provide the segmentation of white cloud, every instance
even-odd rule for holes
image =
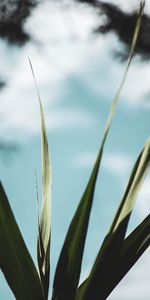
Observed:
[[[93,120],[90,115],[87,114],[80,110],[63,110],[65,111],[58,110],[55,112],[49,113],[47,116],[47,124],[50,129],[60,129],[65,127],[67,128],[74,127],[78,128],[91,126],[93,124]]]
[[[106,169],[109,172],[117,176],[124,176],[129,170],[132,165],[132,161],[130,157],[126,154],[118,153],[105,153],[102,160],[102,167]],[[82,153],[72,160],[74,163],[72,164],[76,167],[85,167],[87,168],[92,167],[96,158],[96,154],[94,153]]]
[[[38,54],[37,49],[28,48],[28,50],[32,55],[37,66],[37,73],[39,78],[42,74],[43,64],[47,67],[44,78],[48,77],[52,80],[62,80],[70,73],[75,72],[79,78],[83,78],[87,84],[87,88],[90,88],[99,93],[99,95],[104,95],[104,100],[108,98],[111,102],[117,90],[124,73],[125,66],[117,62],[112,56],[111,51],[115,49],[119,49],[120,45],[116,37],[108,35],[104,37],[100,35],[98,39],[89,39],[92,29],[99,23],[100,19],[97,15],[94,10],[89,7],[82,4],[80,5],[70,5],[68,9],[59,8],[59,5],[54,2],[45,1],[45,3],[40,5],[27,23],[26,27],[41,44],[40,51],[44,51]],[[149,84],[147,80],[141,80],[141,79],[150,77],[150,69],[148,64],[139,64],[134,60],[130,68],[125,86],[121,94],[122,103],[129,106],[134,109],[139,106],[148,107],[147,102],[143,101],[143,97],[149,90]],[[140,0],[124,1],[116,0],[114,2],[124,9],[133,9],[138,7],[140,3]],[[150,4],[147,0],[145,9],[150,11]],[[34,30],[39,26],[39,30]]]
[[[38,112],[38,103],[36,103],[36,94],[32,76],[28,61],[28,55],[32,62],[35,72],[39,88],[46,113],[47,125],[52,131],[63,127],[69,127],[90,126],[92,118],[91,115],[80,109],[61,109],[57,104],[58,101],[63,101],[61,93],[63,88],[61,83],[70,73],[79,72],[79,66],[81,66],[81,60],[86,48],[86,38],[90,25],[94,18],[88,11],[82,16],[83,11],[72,9],[71,14],[75,24],[80,29],[80,37],[84,42],[78,41],[77,43],[71,42],[70,37],[72,33],[67,30],[72,30],[66,23],[69,15],[66,11],[58,9],[53,3],[46,1],[36,9],[29,19],[26,25],[27,30],[33,35],[34,41],[38,39],[39,43],[29,42],[24,48],[18,50],[15,48],[10,52],[6,44],[1,43],[0,49],[2,60],[2,66],[5,76],[9,78],[8,85],[1,93],[1,114],[4,118],[0,130],[2,134],[11,134],[19,131],[23,131],[31,134],[39,131]],[[53,42],[53,38],[58,39],[58,43]],[[47,107],[51,108],[48,112]]]
[[[93,166],[94,162],[96,158],[96,154],[94,153],[82,153],[72,159],[73,165],[75,167],[84,167],[88,168],[92,166]]]
[[[6,100],[3,106],[2,115],[5,115],[0,129],[0,133],[2,134],[7,131],[7,137],[18,134],[25,133],[29,135],[39,133],[39,129],[40,127],[39,122],[40,118],[39,113],[39,108],[38,101],[36,101],[37,96],[31,88],[30,94],[25,92],[23,88],[25,98],[23,103],[22,98],[22,91],[17,91],[10,88],[8,93],[5,99],[5,94],[2,101]],[[45,117],[46,121],[46,125],[49,130],[56,130],[66,128],[74,128],[74,127],[78,128],[85,127],[87,128],[93,124],[93,118],[87,113],[82,110],[76,109],[58,109],[60,108],[54,109],[53,107],[48,109],[47,108],[49,98],[42,97],[42,100],[45,99],[44,104]],[[7,101],[14,97],[14,101]]]
[[[46,110],[49,120],[48,125],[52,130],[60,128],[60,124],[65,127],[72,126],[88,126],[92,118],[88,113],[81,111],[78,118],[76,118],[77,113],[72,110],[61,111],[58,104],[58,111],[53,109],[59,101],[63,101],[61,94],[63,83],[70,74],[74,74],[79,78],[83,78],[88,88],[92,89],[101,95],[104,95],[104,100],[112,99],[120,82],[124,67],[112,59],[110,52],[112,48],[112,40],[117,41],[115,37],[108,36],[104,38],[100,37],[96,39],[89,40],[88,37],[92,28],[98,23],[93,10],[83,6],[71,6],[69,10],[58,9],[57,5],[49,1],[44,1],[33,13],[26,23],[26,28],[33,36],[35,43],[31,42],[21,49],[11,48],[7,47],[4,43],[0,42],[0,52],[2,59],[1,67],[6,77],[8,77],[8,87],[1,92],[1,114],[5,119],[1,127],[1,134],[7,134],[11,127],[11,132],[18,129],[33,133],[38,130],[37,114],[38,110],[35,100],[36,97],[33,80],[29,66],[27,56],[31,58],[42,97],[44,107],[51,106],[51,114]],[[150,74],[149,66],[140,66],[135,64],[131,68],[126,86],[122,95],[124,102],[131,106],[140,106],[143,94],[149,90],[149,83],[143,79],[141,83],[141,78],[149,78]],[[120,161],[116,168],[125,168]],[[70,18],[72,21],[71,26],[68,26]]]
[[[91,30],[91,26],[97,22],[99,18],[98,19],[97,15],[94,10],[87,6],[80,4],[76,5],[70,1],[64,6],[63,1],[59,2],[46,0],[47,1],[42,2],[32,14],[32,18],[27,22],[26,27],[34,36],[38,40],[43,41],[48,40],[46,41],[52,42],[51,41],[60,43],[61,42],[67,41],[71,38],[75,38],[75,35],[77,38],[81,37],[82,39],[87,38]],[[43,31],[43,27],[44,28],[48,27],[46,26],[49,25],[48,30]],[[38,27],[39,29],[38,32],[33,29]],[[40,28],[38,24],[42,24]]]
[[[131,157],[125,154],[119,153],[111,153],[113,154],[106,155],[106,157],[104,159],[103,166],[109,171],[114,174],[119,176],[122,175],[126,174],[130,168],[132,164],[132,162]]]

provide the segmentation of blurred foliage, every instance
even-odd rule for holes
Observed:
[[[101,34],[106,34],[110,32],[114,32],[116,34],[120,41],[124,43],[125,47],[122,53],[117,52],[117,56],[119,55],[122,59],[126,59],[128,55],[128,51],[130,46],[133,34],[135,23],[137,18],[138,10],[130,12],[125,12],[118,6],[111,3],[95,0],[74,0],[77,4],[81,3],[89,5],[94,8],[100,17],[100,24],[102,19],[101,17],[104,16],[106,17],[104,23],[99,25],[94,29],[94,33]],[[31,38],[30,34],[26,32],[24,28],[24,24],[26,20],[31,14],[32,10],[37,6],[40,1],[36,0],[0,0],[0,38],[7,40],[10,44],[23,45]],[[141,58],[145,60],[150,58],[150,42],[149,38],[150,32],[150,17],[144,12],[142,24],[137,45],[135,50],[135,54],[139,54]],[[60,0],[56,2],[64,3],[64,0]],[[67,9],[67,6],[64,8]]]
[[[24,23],[26,19],[30,16],[32,10],[37,4],[37,0],[25,0],[27,1],[19,0],[1,0],[0,3],[0,37],[6,40],[11,44],[23,45],[30,39],[30,35],[24,31]]]
[[[87,4],[91,6],[96,10],[100,17],[101,22],[101,16],[106,16],[104,24],[97,26],[97,28],[93,31],[98,34],[106,34],[112,32],[114,32],[122,43],[123,43],[125,47],[121,52],[116,50],[116,57],[120,57],[123,60],[127,59],[129,50],[131,43],[138,12],[138,6],[137,10],[130,12],[125,12],[118,6],[108,2],[104,2],[96,0],[74,0],[79,3],[83,3]],[[150,16],[145,13],[144,14],[142,19],[142,23],[138,40],[135,50],[134,54],[138,54],[142,60],[146,60],[150,58],[150,38],[149,40],[150,32]]]

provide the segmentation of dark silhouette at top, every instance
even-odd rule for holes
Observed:
[[[88,4],[95,8],[97,12],[100,16],[105,15],[106,17],[106,22],[102,25],[98,26],[94,31],[94,32],[99,33],[106,34],[110,32],[114,32],[118,37],[120,41],[124,43],[125,47],[124,52],[120,54],[122,58],[123,59],[127,58],[129,49],[131,43],[136,22],[139,9],[139,7],[137,7],[137,11],[129,12],[125,12],[115,5],[110,3],[104,3],[100,1],[92,0],[76,0],[77,2],[84,3]],[[135,51],[135,54],[138,54],[142,59],[147,60],[145,59],[150,59],[150,16],[148,16],[145,12],[142,18],[142,23],[140,32],[137,44]]]
[[[125,12],[117,6],[113,4],[100,1],[96,0],[73,0],[77,3],[84,3],[94,8],[100,17],[100,23],[102,15],[106,16],[106,20],[103,24],[98,26],[94,29],[94,33],[99,34],[106,34],[110,32],[114,32],[125,46],[122,51],[119,55],[122,59],[126,59],[128,55],[129,47],[130,47],[134,29],[137,18],[139,7],[137,7],[137,11],[129,12],[131,13]],[[6,40],[9,44],[14,45],[22,46],[32,38],[29,33],[25,32],[24,24],[27,19],[30,15],[32,11],[37,5],[40,0],[0,0],[0,38]],[[143,14],[141,29],[140,33],[135,51],[136,54],[140,55],[141,58],[145,60],[150,58],[150,16]],[[13,142],[9,143],[4,140],[0,136],[0,153],[2,158],[5,154],[17,152],[19,149],[17,145]],[[1,77],[0,80],[0,91],[5,87],[6,83]],[[61,2],[64,0],[56,0]],[[117,55],[118,58],[118,52]]]
[[[26,19],[30,14],[32,9],[37,6],[37,0],[1,0],[0,3],[0,38],[2,38],[6,40],[11,44],[23,45],[30,39],[30,35],[24,31],[24,23]]]
[[[29,34],[25,32],[24,25],[25,20],[30,16],[32,9],[36,7],[37,3],[37,0],[0,0],[0,38],[6,40],[9,44],[21,46],[28,42],[31,38]],[[20,145],[19,145],[14,142],[10,142],[3,140],[0,136],[0,158],[3,162],[7,163],[8,162],[8,158],[10,159],[14,153],[16,153],[21,150],[20,149]],[[0,90],[2,90],[6,85],[6,81],[2,79],[4,77],[0,77]]]
[[[106,22],[102,25],[98,26],[94,31],[96,33],[106,34],[110,32],[114,32],[118,37],[120,41],[124,43],[125,47],[122,54],[122,58],[126,58],[128,54],[129,46],[130,47],[139,8],[137,6],[137,10],[129,13],[122,10],[117,6],[113,4],[96,0],[73,0],[77,3],[84,3],[91,6],[95,8],[100,17],[105,14],[106,18]],[[26,32],[24,28],[24,24],[26,20],[30,15],[32,10],[37,6],[39,0],[0,0],[0,38],[7,40],[11,44],[23,45],[31,39],[30,35]],[[150,59],[150,17],[145,13],[143,16],[141,30],[136,49],[135,48],[135,53],[140,55],[142,59]],[[61,2],[63,0],[58,0]]]

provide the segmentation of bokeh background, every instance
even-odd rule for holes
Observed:
[[[35,88],[28,60],[30,58],[34,68],[44,108],[49,140],[52,165],[53,184],[52,188],[53,198],[52,227],[51,272],[52,279],[62,244],[70,221],[81,197],[89,177],[97,154],[110,106],[124,72],[127,56],[140,1],[136,0],[124,1],[78,1],[49,0],[37,1],[19,1],[1,0],[0,5],[0,116],[1,123],[0,130],[0,175],[16,218],[30,252],[36,263],[37,213],[35,183],[35,168],[37,172],[39,192],[41,196],[40,121],[39,110]],[[83,261],[81,281],[87,276],[93,263],[101,243],[109,227],[124,190],[133,165],[150,132],[150,20],[150,2],[146,1],[145,12],[141,32],[135,54],[113,123],[107,142],[97,183],[94,202]],[[150,300],[150,287],[149,283],[150,275],[150,254],[148,249],[139,261],[112,293],[109,297],[110,300]],[[138,198],[128,231],[131,231],[150,211],[150,175],[148,174]],[[13,300],[14,298],[1,272],[0,275],[0,300]]]

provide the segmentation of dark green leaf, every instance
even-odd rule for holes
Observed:
[[[109,286],[109,289],[107,289],[107,296],[109,295],[116,286],[126,274],[133,266],[144,252],[150,245],[150,215],[148,215],[140,225],[136,227],[136,229],[125,239],[120,259],[116,262],[115,268],[115,274],[113,274],[112,279]]]
[[[150,215],[148,215],[140,225],[136,227],[136,229],[125,239],[123,247],[123,251],[121,257],[120,264],[120,268],[118,274],[120,271],[118,283],[122,277],[129,271],[139,258],[150,245]]]
[[[4,191],[1,182],[0,184],[0,267],[5,277],[17,300],[31,300],[35,299],[39,300],[43,300],[42,288],[38,274],[34,264],[30,255],[27,249],[21,234],[11,209],[6,195]]]

